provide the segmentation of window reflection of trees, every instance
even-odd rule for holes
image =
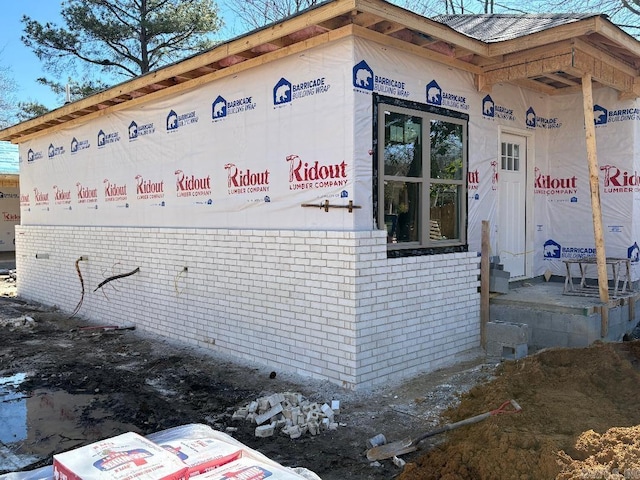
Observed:
[[[421,235],[426,235],[429,240],[446,240],[460,238],[460,200],[463,193],[464,163],[464,133],[463,124],[411,115],[404,113],[385,111],[384,168],[384,218],[390,243],[412,242],[423,243],[428,240]],[[429,171],[423,171],[423,132],[429,135],[428,153],[429,157]],[[427,206],[431,207],[427,213],[420,210]],[[424,121],[428,121],[428,130],[423,128]]]

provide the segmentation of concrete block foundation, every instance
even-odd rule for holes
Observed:
[[[640,321],[640,316],[635,305],[640,299],[640,293],[636,292],[610,299],[605,316],[609,320],[603,322],[603,306],[598,297],[563,295],[563,283],[551,282],[512,288],[508,294],[492,298],[490,302],[490,321],[487,325],[487,354],[489,354],[489,332],[495,332],[495,327],[489,327],[490,323],[503,324],[501,330],[506,339],[509,331],[504,324],[525,324],[529,331],[528,347],[530,351],[553,347],[586,347],[597,341],[621,341],[625,334],[630,334]],[[497,346],[493,345],[491,353],[495,354]]]

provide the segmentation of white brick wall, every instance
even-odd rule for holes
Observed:
[[[478,288],[479,262],[476,252],[387,259],[386,231],[356,232],[358,240],[356,287],[357,320],[356,335],[358,340],[356,369],[357,385],[371,385],[392,381],[453,363],[461,353],[478,347],[480,343],[479,300]]]
[[[80,300],[81,288],[75,268],[75,259],[86,255],[90,260],[79,262],[86,289],[80,316],[101,324],[133,323],[139,328],[264,364],[275,370],[292,371],[317,378],[328,379],[347,388],[363,388],[451,363],[456,355],[479,345],[478,260],[475,253],[387,259],[385,232],[352,232],[187,229],[17,226],[16,231],[16,254],[19,296],[72,312]],[[105,277],[130,271],[140,266],[140,272],[93,291]],[[48,254],[50,258],[36,258],[36,254]]]

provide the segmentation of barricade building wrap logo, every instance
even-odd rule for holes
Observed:
[[[132,463],[136,466],[141,466],[147,463],[146,459],[152,457],[152,454],[147,450],[139,448],[131,450],[119,452],[105,452],[105,456],[101,459],[93,463],[93,466],[100,471],[109,471],[126,464]]]
[[[20,222],[20,218],[21,218],[19,214],[17,214],[9,212],[2,212],[2,215],[3,221],[8,222]]]
[[[562,127],[562,122],[556,117],[551,118],[541,117],[536,114],[534,109],[531,107],[526,111],[525,118],[525,124],[527,128],[536,129],[534,128],[549,129],[554,129]]]
[[[535,167],[534,194],[539,195],[553,196],[572,195],[577,195],[577,176],[566,177],[564,178],[553,177],[550,175],[542,173],[539,167]],[[574,197],[570,200],[573,202]]]
[[[27,161],[30,163],[43,158],[43,155],[41,151],[34,151],[33,149],[29,149],[27,153]]]
[[[25,193],[21,193],[20,196],[20,206],[23,207],[30,207],[31,204],[30,199],[30,195]]]
[[[90,144],[88,139],[82,140],[78,140],[74,137],[71,142],[70,147],[70,151],[72,155],[77,153],[82,150],[84,150],[90,148]]]
[[[461,95],[457,95],[443,90],[435,80],[433,80],[426,85],[426,100],[428,104],[460,110],[469,110],[470,107],[465,96]]]
[[[629,108],[613,110],[609,109],[595,103],[594,108],[594,124],[597,126],[601,126],[616,122],[631,121],[640,121],[640,108]]]
[[[91,188],[84,185],[80,182],[76,182],[77,204],[96,204],[98,199],[98,188]]]
[[[253,101],[253,97],[249,96],[236,99],[229,102],[222,96],[218,96],[212,104],[212,120],[214,121],[223,119],[231,115],[256,109],[256,102]]]
[[[5,193],[0,191],[0,199],[17,199],[19,198],[19,194],[15,193]]]
[[[66,152],[63,146],[60,146],[56,147],[52,144],[50,144],[48,150],[48,156],[50,159],[55,157],[56,156],[62,155]]]
[[[99,130],[97,137],[97,142],[98,148],[103,148],[112,144],[116,143],[120,141],[120,136],[118,132],[105,133],[103,130]]]
[[[495,103],[490,95],[486,95],[482,101],[482,114],[484,118],[489,119],[493,119],[495,118],[504,120],[513,121],[512,122],[516,120],[513,110],[501,105],[495,104]]]
[[[228,180],[228,194],[231,195],[257,193],[264,193],[269,191],[270,173],[268,169],[261,172],[254,172],[249,169],[244,170],[240,169],[233,163],[228,163],[223,167],[227,170]]]
[[[141,175],[135,175],[136,185],[136,194],[138,200],[161,199],[165,197],[164,186],[164,180],[154,181],[150,179],[146,179]]]
[[[559,259],[561,256],[561,245],[549,238],[544,244],[544,253],[543,255],[545,259]]]
[[[194,175],[187,175],[181,170],[175,170],[176,180],[176,197],[189,197],[206,196],[211,194],[211,181],[210,176],[202,177],[197,177]]]
[[[532,128],[536,128],[536,115],[534,110],[531,106],[526,112],[525,123],[527,127]]]
[[[273,92],[273,102],[275,106],[286,104],[291,102],[292,98],[291,83],[287,80],[285,78],[281,78],[274,87]]]
[[[127,201],[127,188],[126,184],[122,185],[110,182],[109,179],[104,179],[103,183],[104,187],[105,202]]]
[[[543,257],[546,260],[569,259],[577,259],[595,256],[595,248],[589,247],[563,247],[558,243],[551,239],[548,239],[543,246],[544,250]]]
[[[132,121],[128,128],[128,135],[129,141],[134,141],[143,136],[149,135],[155,133],[155,127],[153,122],[141,125],[138,125],[136,121]]]
[[[167,132],[172,133],[178,131],[179,128],[194,124],[198,122],[199,118],[195,110],[182,114],[177,114],[174,110],[170,110],[167,116],[166,121],[166,128]]]
[[[366,62],[363,60],[357,64],[353,68],[353,86],[357,88],[370,91],[374,91],[374,85],[373,78],[374,76],[373,71]]]
[[[331,86],[327,81],[325,77],[320,77],[294,84],[283,77],[276,84],[273,89],[273,102],[275,107],[282,106],[290,103],[294,100],[318,94],[327,93]]]
[[[595,104],[593,108],[594,118],[594,125],[603,125],[607,124],[608,117],[608,113],[607,109],[597,104]]]
[[[54,197],[54,201],[56,205],[70,205],[71,201],[71,190],[66,190],[54,184],[53,189]]]
[[[227,102],[222,96],[218,96],[212,104],[212,119],[214,120],[224,118],[227,116]]]
[[[410,92],[406,88],[406,83],[402,80],[375,75],[373,71],[364,60],[353,66],[353,86],[360,90],[373,91],[388,95],[397,96],[406,98],[410,96]]]
[[[311,163],[303,161],[298,155],[290,155],[285,158],[289,165],[289,190],[301,190],[325,188],[341,187],[346,185],[348,181],[347,174],[347,164],[343,161],[337,164],[322,164],[317,160]]]
[[[623,193],[640,192],[640,176],[637,171],[629,172],[608,164],[600,167],[600,170],[604,172],[603,187],[603,192],[608,194],[615,193]]]

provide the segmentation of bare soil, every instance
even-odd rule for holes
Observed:
[[[135,330],[107,331],[81,328],[96,325],[15,298],[15,287],[0,277],[0,379],[23,372],[29,374],[20,387],[28,399],[30,434],[16,453],[34,455],[37,459],[28,469],[50,463],[54,454],[127,431],[147,434],[178,425],[204,423],[231,434],[240,441],[284,465],[305,467],[324,479],[517,479],[640,478],[638,438],[640,421],[639,341],[599,344],[583,349],[549,349],[515,362],[487,363],[483,358],[470,356],[455,366],[367,392],[348,392],[334,385],[247,364]],[[281,434],[262,439],[254,436],[255,425],[231,418],[234,411],[261,396],[287,391],[301,392],[310,401],[325,402],[340,400],[339,429],[293,439]],[[515,399],[524,409],[518,414],[493,416],[481,422],[425,439],[417,452],[403,455],[404,469],[389,459],[373,462],[366,459],[367,439],[382,432],[389,443],[409,437],[494,409],[508,399]],[[34,322],[15,320],[30,317]]]

